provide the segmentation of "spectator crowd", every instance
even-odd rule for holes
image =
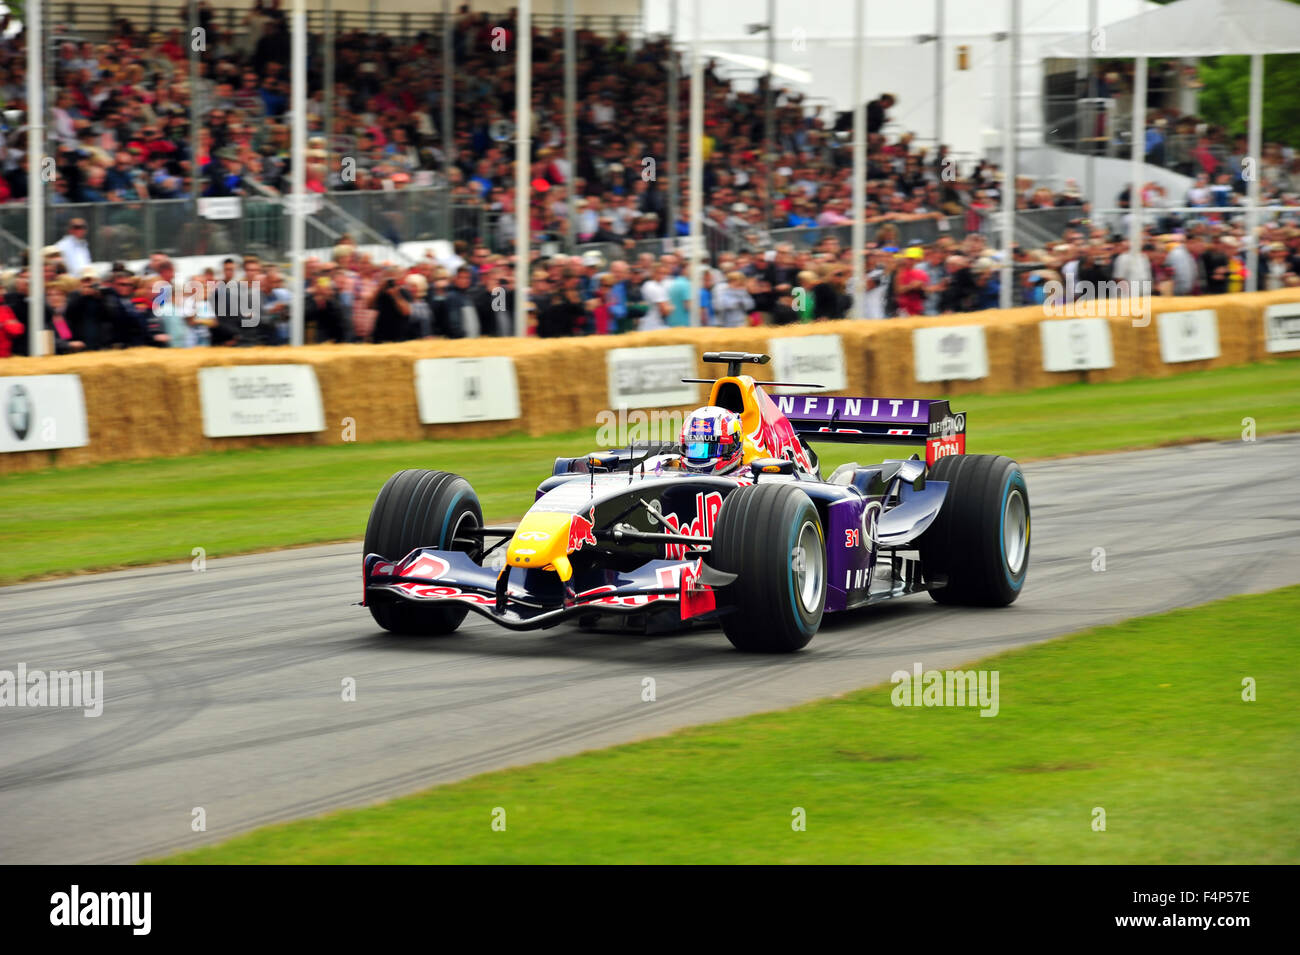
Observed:
[[[726,327],[971,311],[998,305],[1003,261],[992,232],[1006,183],[991,162],[958,165],[892,123],[897,97],[883,93],[868,104],[865,288],[854,289],[847,228],[853,221],[850,133],[844,116],[827,115],[790,90],[775,90],[775,144],[763,149],[765,88],[738,90],[710,63],[704,74],[703,205],[712,243],[697,289],[675,239],[688,234],[689,188],[682,184],[675,218],[669,198],[667,40],[577,31],[577,166],[564,161],[562,33],[535,30],[529,209],[514,207],[514,19],[461,9],[455,16],[456,89],[452,156],[442,153],[440,40],[427,32],[407,39],[351,31],[336,37],[333,138],[326,140],[321,38],[310,43],[309,150],[303,158],[309,190],[392,190],[442,183],[457,202],[490,208],[492,228],[411,265],[376,261],[345,236],[329,255],[305,264],[309,341],[353,341],[513,334],[515,216],[527,213],[534,249],[564,239],[571,192],[577,209],[576,237],[593,249],[576,255],[534,254],[529,263],[528,333],[544,337],[609,333],[686,324],[694,300],[704,323]],[[55,204],[136,202],[191,194],[220,197],[284,191],[291,166],[287,117],[288,29],[278,0],[260,0],[231,30],[204,0],[198,14],[207,38],[196,87],[189,82],[188,5],[181,5],[176,28],[145,34],[123,21],[105,42],[56,38],[52,127]],[[1058,210],[1058,239],[1013,249],[1015,303],[1036,303],[1051,280],[1149,282],[1153,294],[1198,294],[1242,288],[1247,240],[1241,215],[1243,142],[1199,125],[1205,141],[1183,164],[1196,181],[1185,196],[1167,197],[1156,182],[1144,186],[1143,205],[1153,209],[1140,250],[1128,249],[1124,221],[1096,219],[1073,181],[1057,185],[1019,178],[1013,187],[1020,212]],[[133,271],[120,261],[96,271],[85,220],[73,218],[66,234],[45,251],[46,315],[60,351],[150,345],[170,347],[284,343],[291,297],[286,267],[248,254],[184,277],[161,249]],[[1292,149],[1269,143],[1259,165],[1265,201],[1297,208],[1261,226],[1260,287],[1295,286],[1300,268],[1300,161]],[[25,349],[27,273],[8,272],[0,314],[0,356]],[[0,202],[25,200],[27,179],[22,122],[9,120],[0,149]],[[26,92],[24,38],[0,40],[0,108],[21,110]],[[1149,151],[1168,146],[1152,139],[1171,119],[1153,112],[1148,123]],[[201,116],[197,155],[191,155],[190,98]],[[1183,204],[1205,210],[1192,215],[1160,211]]]

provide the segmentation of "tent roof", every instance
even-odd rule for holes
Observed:
[[[1180,0],[1174,3],[1104,26],[1104,42],[1099,49],[1093,49],[1091,34],[1083,33],[1044,46],[1042,56],[1080,59],[1090,56],[1103,58],[1208,56],[1230,54],[1266,54],[1300,52],[1300,5],[1286,0]]]

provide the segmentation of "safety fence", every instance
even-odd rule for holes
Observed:
[[[284,262],[290,259],[291,221],[289,202],[283,197],[253,196],[215,199],[158,199],[105,203],[60,203],[47,209],[46,236],[52,244],[67,233],[69,223],[77,217],[86,221],[92,261],[139,260],[158,250],[173,257],[256,254],[271,261]],[[349,233],[355,241],[390,244],[449,238],[473,242],[488,239],[492,232],[486,205],[452,202],[445,188],[412,186],[402,190],[338,191],[308,197],[307,229],[320,235],[309,235],[309,244],[333,244],[332,239]],[[26,205],[11,204],[0,207],[0,260],[13,267],[25,266],[28,225]]]

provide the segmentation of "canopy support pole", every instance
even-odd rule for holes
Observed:
[[[1003,113],[1002,161],[1003,175],[1001,195],[1003,220],[1001,243],[1003,259],[1000,271],[999,307],[1005,309],[1013,307],[1014,276],[1013,255],[1015,215],[1018,193],[1016,167],[1018,108],[1019,37],[1021,21],[1021,0],[1010,0],[1011,25],[1007,40],[1007,87]]]
[[[702,219],[703,115],[703,66],[701,56],[701,37],[703,6],[701,0],[695,0],[693,7],[694,19],[691,50],[691,73],[689,123],[690,147],[690,182],[688,199],[690,236],[689,263],[690,296],[688,313],[690,327],[698,327],[701,323],[700,307],[702,259],[704,236]]]
[[[1247,278],[1246,291],[1257,291],[1260,287],[1259,272],[1258,212],[1262,158],[1263,54],[1251,54],[1248,133],[1248,159],[1252,162],[1251,176],[1247,183],[1248,198],[1246,219],[1247,265]]]
[[[1141,280],[1141,272],[1137,265],[1142,254],[1143,225],[1142,221],[1143,203],[1142,190],[1145,160],[1146,106],[1148,79],[1148,57],[1139,55],[1135,62],[1135,78],[1132,113],[1131,149],[1130,220],[1128,234],[1130,259],[1134,270],[1132,277],[1134,282]],[[1134,285],[1130,282],[1129,295],[1131,299],[1137,297]]]
[[[865,242],[865,190],[866,154],[865,105],[863,91],[864,6],[866,0],[855,0],[854,9],[853,104],[853,165],[851,245],[852,279],[854,292],[853,311],[850,317],[865,318],[865,264],[863,259]]]

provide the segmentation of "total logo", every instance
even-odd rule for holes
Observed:
[[[944,457],[962,454],[965,452],[965,435],[960,433],[953,437],[941,439],[932,439],[927,442],[927,464],[933,464],[939,459]]]

